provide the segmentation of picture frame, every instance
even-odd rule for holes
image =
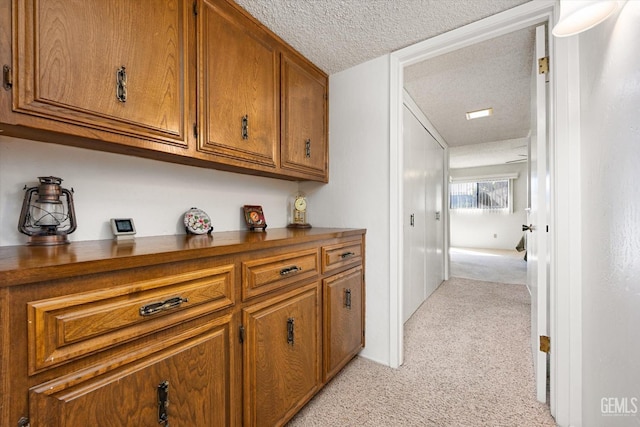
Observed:
[[[267,227],[266,219],[265,219],[262,207],[258,205],[243,205],[244,218],[247,226],[249,230],[254,231],[258,230],[263,232]]]

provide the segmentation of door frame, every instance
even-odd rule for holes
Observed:
[[[581,425],[581,393],[581,337],[580,246],[575,244],[579,237],[580,223],[575,214],[580,201],[579,191],[571,190],[579,187],[579,83],[578,40],[574,37],[565,39],[549,39],[549,54],[551,58],[549,130],[549,155],[551,198],[551,211],[549,240],[551,273],[550,282],[550,329],[552,340],[551,365],[551,411],[559,425]],[[390,95],[389,118],[390,200],[389,333],[389,359],[391,367],[399,367],[403,362],[402,286],[403,281],[402,184],[402,118],[404,67],[431,58],[536,24],[546,23],[551,27],[559,14],[555,0],[541,0],[524,4],[397,51],[390,54],[389,69]],[[449,263],[448,226],[445,232],[445,266]]]

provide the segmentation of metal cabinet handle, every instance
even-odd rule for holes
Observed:
[[[411,214],[410,217],[410,226],[412,226],[412,228],[415,224],[415,214]]]
[[[296,273],[303,270],[301,268],[297,266],[293,266],[291,267],[284,268],[280,270],[280,274],[281,276],[285,276],[289,274]]]
[[[345,299],[344,305],[347,309],[351,309],[351,289],[347,288],[344,290],[345,296],[344,301]]]
[[[169,387],[169,381],[165,380],[157,386],[158,408],[158,423],[169,427],[169,422],[167,409],[169,405],[168,395]]]
[[[355,255],[355,253],[353,252],[347,252],[340,255],[341,260],[342,259],[344,259]]]
[[[126,102],[127,98],[127,78],[125,66],[121,66],[116,73],[116,98],[121,102]]]
[[[294,318],[288,318],[287,321],[287,343],[291,345],[294,345]]]
[[[187,298],[178,297],[174,297],[165,301],[153,303],[140,307],[139,312],[141,316],[148,316],[153,315],[166,310],[178,307],[183,303],[188,302]]]
[[[246,141],[249,137],[248,115],[244,115],[242,118],[241,125],[241,131],[242,139]]]
[[[310,139],[306,139],[305,142],[305,156],[306,158],[310,158],[311,156],[311,141]]]
[[[536,229],[535,228],[531,223],[529,226],[525,225],[522,225],[522,231],[527,231],[532,232]]]

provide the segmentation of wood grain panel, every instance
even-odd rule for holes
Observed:
[[[272,426],[283,425],[321,386],[320,317],[320,286],[314,283],[261,304],[256,304],[244,310],[243,317],[247,337],[244,346],[244,361],[245,425],[254,426]],[[294,323],[293,342],[288,341],[287,323],[290,318]]]
[[[28,331],[30,373],[69,361],[159,329],[169,327],[177,321],[186,321],[195,316],[233,305],[234,301],[233,286],[233,265],[219,267],[166,276],[162,278],[132,283],[107,289],[63,296],[40,301],[34,301],[27,304],[29,326]],[[162,302],[175,297],[187,298],[185,303],[150,316],[142,316],[139,311],[142,306]]]
[[[190,82],[186,67],[188,63],[188,23],[189,15],[185,13],[186,1],[150,0],[143,2],[123,2],[112,0],[30,0],[17,3],[16,36],[18,41],[19,71],[16,87],[17,98],[16,109],[21,112],[79,125],[186,147],[187,143],[186,118],[189,101],[188,89]],[[119,67],[124,67],[127,75],[126,87],[127,95],[125,103],[116,98],[116,74]]]
[[[169,404],[167,408],[169,424],[177,426],[231,426],[230,402],[231,390],[231,357],[229,349],[230,331],[228,325],[207,332],[188,341],[175,345],[135,363],[129,364],[89,380],[77,383],[72,375],[33,387],[30,391],[30,413],[32,426],[60,427],[65,426],[158,426],[158,384],[168,381],[168,394]]]
[[[242,298],[245,300],[281,288],[294,282],[313,277],[317,275],[319,270],[318,265],[318,255],[317,248],[293,253],[289,253],[276,256],[242,262]]]
[[[324,314],[323,341],[324,360],[323,377],[325,382],[329,380],[345,366],[364,346],[364,304],[363,271],[362,265],[350,270],[333,276],[323,281]],[[346,289],[350,292],[350,307],[346,303]]]
[[[344,267],[357,264],[362,263],[363,253],[363,243],[361,239],[351,241],[343,242],[333,245],[323,246],[321,250],[322,266],[322,272],[325,273],[337,270]]]

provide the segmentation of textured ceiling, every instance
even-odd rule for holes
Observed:
[[[526,137],[530,128],[530,90],[532,78],[533,46],[535,31],[533,27],[514,32],[413,65],[405,69],[405,88],[441,135],[450,146],[457,146],[490,142]],[[493,107],[493,115],[485,118],[466,120],[465,112],[480,110]]]
[[[328,74],[333,74],[367,61],[525,3],[530,0],[234,0],[242,7]],[[451,147],[477,143],[479,147],[491,147],[483,156],[483,164],[504,162],[487,153],[498,153],[497,146],[514,149],[511,140],[526,136],[529,129],[529,89],[532,43],[531,30],[523,30],[414,65],[406,70],[405,86],[416,102]],[[467,122],[464,116],[465,112],[490,106],[494,108],[494,117]],[[518,153],[511,151],[511,158],[519,158]],[[467,153],[467,163],[474,158]]]

